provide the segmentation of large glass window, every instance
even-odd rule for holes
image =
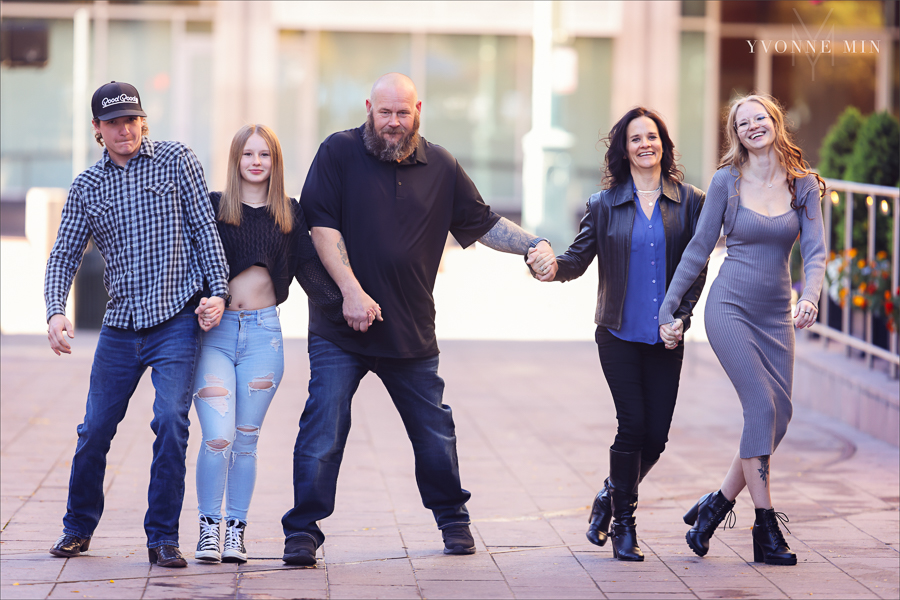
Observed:
[[[366,116],[365,101],[369,96],[372,85],[379,76],[389,72],[410,73],[410,38],[409,34],[345,32],[321,32],[320,37],[319,53],[318,118],[319,136],[323,139],[334,132],[357,127],[364,123]]]
[[[530,44],[525,47],[509,36],[429,35],[427,41],[427,105],[423,106],[427,138],[449,150],[472,178],[485,200],[496,210],[508,213],[516,213],[521,210],[520,182],[521,177],[520,138],[525,131],[522,123],[529,123],[530,87]],[[521,67],[524,60],[528,64],[524,73]]]
[[[820,57],[815,69],[815,79],[812,78],[812,68],[805,56],[799,56],[793,63],[791,55],[773,55],[773,94],[787,109],[787,116],[797,143],[802,148],[805,158],[814,166],[818,164],[820,146],[827,132],[835,122],[839,114],[848,106],[856,106],[865,116],[874,110],[875,102],[876,60],[874,56],[858,55],[837,55],[833,67],[827,56]]]
[[[30,187],[68,187],[72,178],[72,99],[73,71],[72,67],[73,25],[72,20],[47,20],[46,24],[48,35],[48,56],[45,66],[0,66],[0,102],[3,108],[0,117],[0,188],[5,193],[22,193]],[[90,113],[84,116],[90,120]]]

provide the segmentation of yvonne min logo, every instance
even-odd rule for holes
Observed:
[[[843,40],[843,45],[835,44],[833,23],[828,31],[824,31],[834,9],[830,10],[816,32],[813,36],[809,29],[795,8],[795,14],[804,35],[798,29],[796,25],[791,26],[791,40],[747,40],[751,55],[759,52],[766,53],[773,52],[781,55],[790,53],[794,67],[797,54],[806,57],[812,69],[812,80],[815,81],[815,72],[816,64],[823,55],[831,57],[831,65],[834,66],[835,54],[880,54],[881,40]]]

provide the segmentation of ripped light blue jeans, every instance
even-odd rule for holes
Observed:
[[[257,474],[257,444],[264,418],[283,376],[284,362],[281,328],[277,308],[273,306],[255,311],[225,311],[219,325],[203,335],[200,357],[194,372],[193,398],[201,426],[203,441],[198,458],[196,476],[199,514],[216,520],[236,518],[246,522]],[[223,495],[225,495],[226,515],[222,514]]]

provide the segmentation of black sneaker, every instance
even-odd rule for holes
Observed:
[[[444,554],[463,555],[474,554],[476,550],[473,537],[468,524],[455,524],[447,527],[442,530],[442,534],[445,546],[444,550]]]
[[[309,566],[316,565],[316,558],[317,542],[310,534],[299,534],[286,539],[283,560],[287,564],[294,565]]]
[[[219,522],[203,515],[199,516],[200,533],[197,546],[195,553],[195,559],[204,561],[217,563],[221,560]]]

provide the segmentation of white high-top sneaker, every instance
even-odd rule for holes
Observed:
[[[244,538],[246,523],[237,519],[229,519],[226,523],[224,547],[224,551],[222,557],[222,562],[238,562],[242,563],[247,561],[247,553],[244,544]]]

